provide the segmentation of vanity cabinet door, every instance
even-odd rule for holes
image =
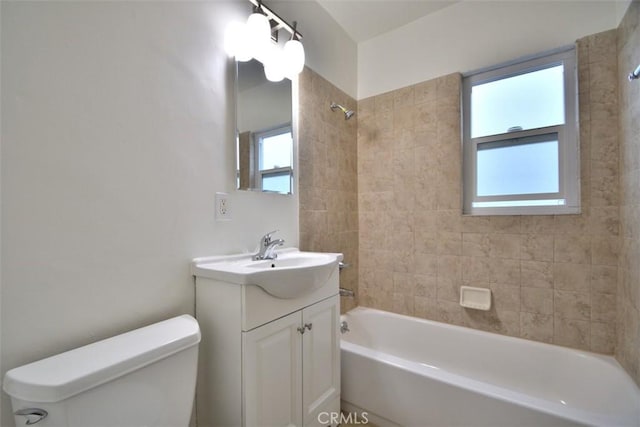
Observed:
[[[302,323],[302,315],[299,311],[247,332],[243,332],[243,377],[244,425],[248,427],[261,426],[302,426],[302,347],[301,343],[302,335],[299,329]]]
[[[318,415],[323,412],[339,412],[340,382],[340,360],[339,327],[340,316],[339,309],[339,297],[335,296],[303,309],[303,323],[305,330],[303,337],[302,354],[303,378],[303,406],[305,426],[321,426]],[[329,420],[328,416],[324,414],[319,418]]]

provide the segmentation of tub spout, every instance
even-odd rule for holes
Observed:
[[[339,292],[340,296],[346,297],[355,298],[355,294],[352,290],[344,288],[339,288]]]

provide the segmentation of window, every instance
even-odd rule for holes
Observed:
[[[256,187],[264,191],[283,193],[292,193],[292,162],[293,142],[291,129],[290,125],[263,132],[259,132],[254,135],[254,139],[255,147],[254,152],[257,157],[255,162],[258,166],[255,178],[256,182]]]
[[[573,48],[536,58],[509,64],[465,76],[463,82],[463,139],[464,213],[474,215],[560,214],[579,213],[579,161],[575,51]]]

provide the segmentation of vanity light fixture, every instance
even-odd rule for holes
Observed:
[[[263,0],[249,0],[254,6],[254,11],[249,17],[246,23],[233,22],[229,24],[225,32],[224,48],[228,55],[234,56],[237,61],[244,62],[254,58],[263,63],[266,79],[276,82],[286,77],[291,79],[298,75],[304,68],[305,58],[304,48],[300,40],[302,36],[297,30],[295,20],[291,26],[261,2]],[[282,28],[292,35],[282,48],[277,43],[277,34]]]

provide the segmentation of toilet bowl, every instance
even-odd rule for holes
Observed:
[[[3,389],[11,398],[16,426],[37,424],[38,427],[188,427],[192,409],[196,383],[198,348],[201,334],[197,321],[189,315],[183,315],[132,331],[10,370],[4,376]]]

